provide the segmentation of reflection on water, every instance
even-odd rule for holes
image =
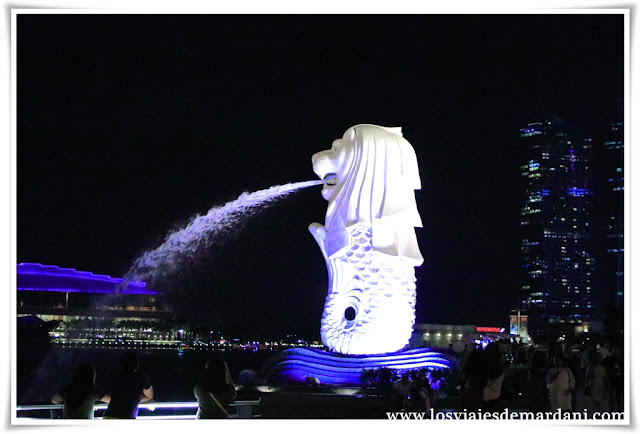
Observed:
[[[105,392],[109,392],[111,373],[118,370],[118,356],[126,351],[134,351],[139,355],[141,368],[147,373],[154,388],[155,401],[194,401],[193,386],[205,362],[214,352],[199,350],[154,349],[142,350],[109,349],[101,348],[70,348],[50,347],[39,364],[29,376],[18,382],[18,404],[28,404],[49,403],[51,396],[70,380],[75,366],[80,363],[92,363],[96,369],[96,386]],[[237,382],[239,372],[249,368],[258,372],[265,360],[273,355],[274,351],[255,351],[227,350],[218,354],[228,362],[233,379]],[[17,367],[20,378],[21,364],[19,359]]]

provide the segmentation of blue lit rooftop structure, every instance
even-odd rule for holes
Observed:
[[[17,265],[17,291],[26,291],[65,292],[98,293],[110,293],[153,295],[158,293],[146,288],[146,282],[134,281],[125,282],[124,278],[116,278],[105,275],[94,274],[86,271],[80,271],[70,268],[62,268],[57,266],[34,263],[22,263]]]

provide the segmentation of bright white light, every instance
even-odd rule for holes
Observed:
[[[331,349],[344,354],[378,354],[399,351],[409,342],[415,320],[415,267],[423,263],[413,228],[423,226],[415,202],[414,190],[421,188],[415,152],[409,142],[403,138],[400,128],[386,128],[373,125],[356,125],[346,131],[342,138],[334,142],[331,150],[317,153],[312,158],[314,172],[325,181],[322,195],[329,202],[324,226],[312,222],[309,229],[319,245],[327,264],[329,279],[329,289],[321,322],[322,342]]]

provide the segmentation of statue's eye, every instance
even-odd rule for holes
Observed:
[[[345,311],[344,315],[345,317],[348,321],[352,321],[355,317],[356,316],[356,312],[354,308],[352,307],[348,307]]]

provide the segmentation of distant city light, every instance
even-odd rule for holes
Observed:
[[[571,187],[567,189],[569,195],[579,197],[592,194],[591,193],[591,191],[587,189],[579,188],[575,187]]]

